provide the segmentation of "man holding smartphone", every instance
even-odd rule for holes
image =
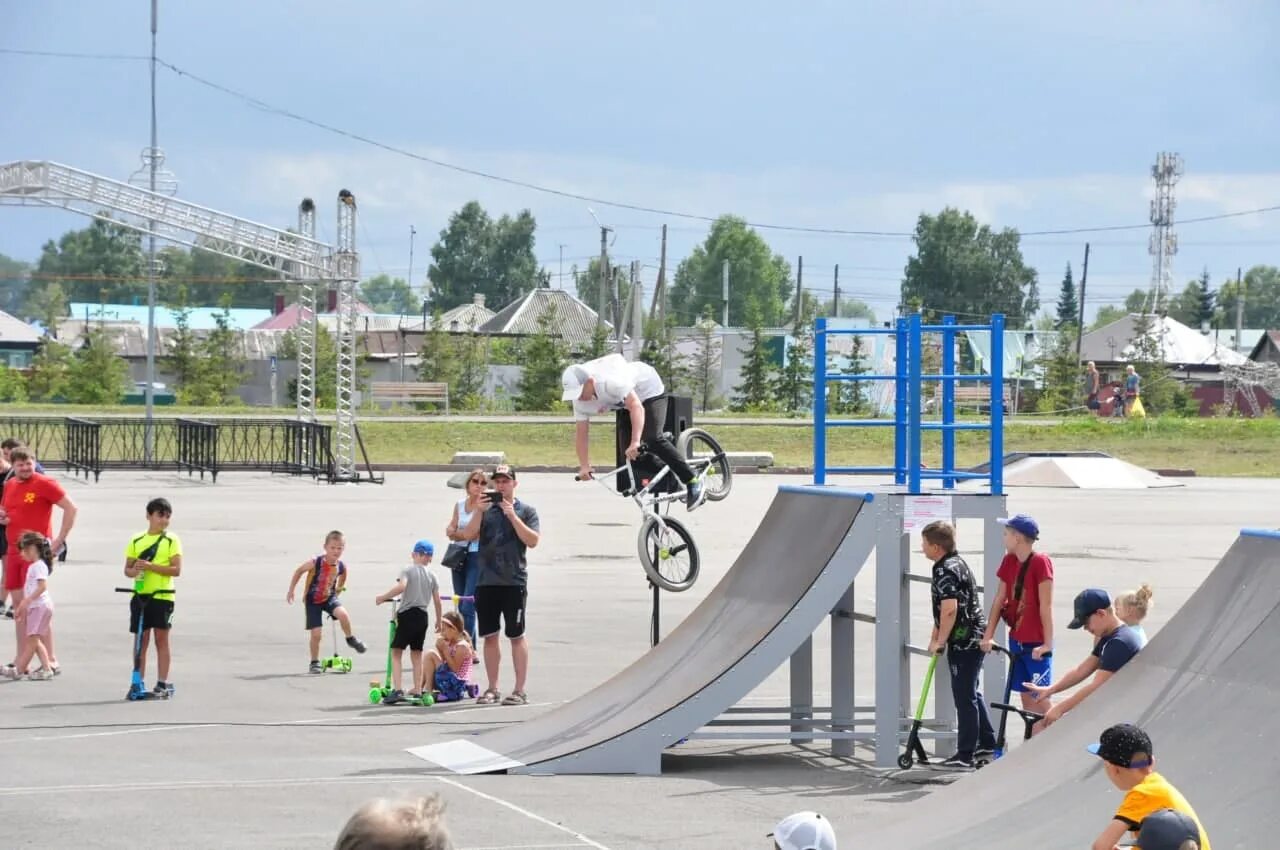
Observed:
[[[483,643],[483,658],[488,687],[478,700],[478,704],[526,705],[528,700],[525,690],[528,667],[528,650],[526,638],[527,549],[538,546],[540,538],[539,520],[536,508],[515,498],[516,472],[506,464],[496,466],[490,477],[493,489],[485,492],[483,510],[475,510],[467,526],[459,532],[462,540],[479,540],[479,570],[474,599],[478,634]],[[515,675],[514,689],[504,699],[498,689],[499,666],[501,661],[500,625],[509,639]]]

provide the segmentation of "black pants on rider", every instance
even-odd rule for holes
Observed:
[[[668,398],[665,394],[642,401],[642,406],[646,415],[641,438],[651,452],[667,464],[682,483],[687,483],[693,480],[694,474],[692,470],[671,441],[663,434],[667,416]]]

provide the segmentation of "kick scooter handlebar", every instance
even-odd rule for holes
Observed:
[[[1044,719],[1044,715],[1040,713],[1026,710],[1020,707],[1005,703],[992,702],[990,707],[1003,712],[1012,712],[1018,714],[1022,719],[1024,723],[1024,740],[1028,740],[1032,737],[1034,726],[1039,722]]]
[[[1012,653],[1008,648],[998,644],[992,644],[992,651],[1012,657]],[[1052,650],[1051,650],[1043,654],[1042,658],[1051,658],[1053,654]]]

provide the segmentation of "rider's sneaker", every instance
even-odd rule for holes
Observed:
[[[404,700],[405,696],[403,690],[393,689],[384,696],[382,702],[387,705],[391,705],[396,704]]]
[[[706,498],[705,485],[700,481],[696,480],[687,485],[686,496],[686,502],[687,510],[691,512],[703,504]]]
[[[993,759],[994,755],[994,748],[988,747],[982,747],[980,746],[974,750],[974,761],[989,761]]]
[[[359,653],[364,654],[367,650],[366,645],[358,638],[353,635],[346,638],[346,642],[348,646],[354,649]]]
[[[308,672],[312,674],[319,674],[323,673],[323,668],[319,660],[312,660],[310,663]]]
[[[939,765],[945,768],[970,769],[974,767],[974,762],[973,758],[966,758],[957,753],[942,761]]]
[[[170,699],[174,694],[175,689],[172,683],[162,681],[158,681],[152,693],[154,698],[163,699]]]
[[[25,677],[29,680],[34,681],[45,681],[52,680],[54,676],[53,672],[42,668],[38,670],[30,673]]]

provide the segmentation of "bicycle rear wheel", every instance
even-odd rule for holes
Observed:
[[[690,428],[680,433],[676,446],[680,455],[689,461],[708,460],[707,470],[703,475],[706,498],[710,501],[719,501],[728,496],[732,486],[732,469],[719,443],[706,431],[698,428]]]
[[[696,581],[699,570],[699,553],[691,535],[682,523],[672,518],[665,518],[660,521],[654,517],[649,517],[641,527],[638,537],[638,553],[643,568],[650,581],[661,588],[673,592],[680,592],[691,588]]]

